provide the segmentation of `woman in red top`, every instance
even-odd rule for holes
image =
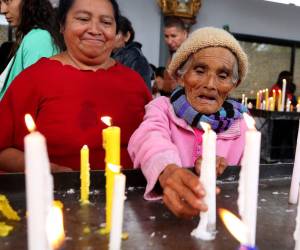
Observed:
[[[24,115],[29,112],[36,122],[38,130],[47,137],[47,143],[52,170],[59,171],[70,169],[79,169],[80,163],[80,148],[85,144],[89,145],[91,167],[95,169],[104,169],[104,153],[101,132],[104,127],[100,120],[101,116],[108,115],[112,117],[114,124],[121,127],[121,164],[125,167],[131,167],[131,162],[126,149],[129,138],[142,120],[144,113],[144,105],[149,102],[151,96],[142,79],[138,74],[113,60],[110,56],[117,31],[117,21],[119,13],[118,5],[114,0],[60,0],[59,17],[61,24],[61,28],[66,44],[66,51],[49,59],[43,58],[20,74],[13,82],[0,104],[0,170],[15,172],[24,170],[24,147],[23,142],[24,136],[28,133],[24,123]]]

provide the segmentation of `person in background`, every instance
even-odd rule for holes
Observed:
[[[131,168],[132,164],[127,151],[127,146],[130,136],[144,118],[144,107],[152,98],[150,93],[140,76],[134,71],[110,58],[118,28],[117,23],[120,8],[115,0],[61,0],[59,4],[58,17],[66,46],[66,50],[50,58],[43,58],[19,74],[12,83],[6,94],[0,103],[0,171],[15,172],[24,171],[24,137],[28,132],[24,122],[24,115],[27,113],[31,114],[36,123],[38,130],[46,137],[49,156],[52,171],[80,170],[80,150],[85,143],[90,148],[90,165],[92,169],[104,169],[104,160],[105,152],[102,146],[102,138],[101,131],[107,126],[100,121],[101,116],[110,116],[114,125],[121,127],[121,165],[125,168]]]
[[[155,69],[155,77],[154,84],[152,88],[152,91],[153,97],[166,96],[166,95],[163,90],[164,78],[165,67],[159,67]]]
[[[164,34],[165,42],[168,48],[170,56],[167,62],[166,67],[168,67],[173,55],[185,40],[187,39],[188,35],[188,30],[185,25],[181,18],[175,17],[166,17],[164,21]],[[167,71],[165,71],[164,76],[164,80],[163,91],[165,95],[166,96],[170,96],[171,92],[176,88],[177,84],[177,82],[169,75]]]
[[[119,31],[116,37],[115,49],[114,49],[112,57],[116,60],[125,65],[129,67],[139,73],[144,80],[150,91],[151,89],[151,79],[153,72],[146,58],[143,54],[141,49],[142,45],[134,40],[135,36],[135,32],[132,26],[132,24],[129,19],[123,16],[119,16]]]
[[[0,74],[4,71],[12,56],[11,54],[14,43],[15,42],[9,41],[2,43],[0,49]]]
[[[294,94],[296,90],[296,86],[293,82],[293,74],[289,71],[283,71],[278,75],[277,82],[272,86],[270,94],[274,90],[275,90],[277,95],[278,95],[278,90],[282,90],[282,88],[283,80],[285,79],[287,84],[286,85],[286,96],[291,102],[293,106],[297,105],[297,100],[295,95]]]
[[[208,123],[217,135],[217,162],[216,166],[218,175],[222,174],[227,165],[237,165],[242,157],[247,127],[242,114],[248,109],[239,102],[227,98],[230,92],[234,90],[246,77],[248,66],[247,56],[238,42],[232,35],[221,29],[209,27],[195,30],[175,53],[168,68],[169,73],[183,84],[174,90],[170,98],[161,96],[155,99],[146,106],[146,112],[143,122],[130,138],[128,149],[135,168],[140,168],[148,181],[144,197],[149,200],[163,198],[164,203],[176,216],[189,217],[199,215],[200,211],[206,210],[207,206],[203,202],[203,197],[205,193],[197,175],[188,170],[187,167],[198,166],[196,170],[199,175],[202,157],[202,136],[204,132],[201,126],[201,121]]]
[[[54,10],[49,0],[0,0],[0,8],[1,14],[4,14],[8,23],[15,29],[16,41],[13,49],[11,55],[13,55],[10,61],[0,77],[0,101],[11,83],[19,73],[42,57],[49,57],[58,53],[64,46],[62,37],[59,31],[59,25],[56,18]]]

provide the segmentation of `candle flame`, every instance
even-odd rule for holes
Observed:
[[[286,79],[283,79],[283,84],[286,84]]]
[[[210,129],[211,131],[211,127],[208,123],[204,122],[200,122],[202,129],[203,127],[204,132],[206,132],[207,133]]]
[[[107,163],[109,164],[107,165],[110,170],[115,173],[119,173],[120,172],[120,168],[122,168],[118,165],[114,165],[116,164]]]
[[[62,206],[63,205],[56,202],[55,202],[52,207],[48,215],[47,220],[47,225],[46,227],[48,239],[53,250],[54,249],[58,249],[63,242],[65,237],[63,221]]]
[[[241,244],[245,244],[246,240],[247,241],[246,237],[247,233],[247,229],[245,225],[239,218],[229,211],[225,209],[221,208],[219,210],[219,214],[225,226],[228,230]]]
[[[255,121],[249,114],[245,113],[243,113],[243,116],[248,128],[248,129],[252,130],[256,130],[255,125]]]
[[[32,132],[36,130],[36,126],[34,121],[31,115],[30,114],[26,114],[25,117],[25,122],[26,126],[30,133],[31,132]]]
[[[111,126],[112,124],[112,118],[108,116],[103,116],[102,118],[101,116],[101,121],[108,126]]]

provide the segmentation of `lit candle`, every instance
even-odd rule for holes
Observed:
[[[110,236],[109,249],[112,250],[119,250],[121,246],[122,229],[123,221],[124,199],[125,201],[125,187],[126,179],[125,175],[121,174],[116,174],[114,177],[114,188],[113,195],[112,214],[112,218]]]
[[[250,116],[244,112],[244,118],[247,124],[248,128],[246,132],[245,146],[241,166],[239,185],[238,189],[239,191],[238,204],[239,212],[241,216],[242,220],[245,225],[247,229],[246,242],[245,242],[247,246],[255,246],[256,230],[257,199],[258,193],[259,167],[260,155],[261,137],[261,133],[255,129],[255,123],[254,119]]]
[[[286,79],[283,79],[282,89],[282,93],[281,106],[281,111],[284,111],[285,103],[286,90],[286,86],[287,82],[286,84]]]
[[[112,199],[114,183],[114,175],[120,172],[120,170],[114,172],[109,166],[108,168],[109,164],[120,165],[120,128],[115,126],[111,126],[111,118],[106,116],[107,117],[101,117],[102,122],[103,122],[110,127],[103,129],[102,133],[103,141],[103,146],[105,150],[105,162],[106,168],[105,166],[106,186],[106,223],[105,228],[100,232],[105,234],[109,233],[111,228],[111,219]]]
[[[247,239],[247,229],[244,223],[237,217],[232,213],[225,209],[221,208],[220,207],[219,212],[220,216],[225,226],[229,231],[241,244],[239,250],[256,250],[258,249],[254,246],[250,246],[246,245]]]
[[[81,160],[81,168],[80,172],[81,186],[81,200],[82,204],[88,204],[89,202],[89,196],[90,178],[90,173],[89,154],[89,150],[87,145],[84,145],[81,150],[80,152]]]
[[[24,141],[25,154],[26,200],[28,215],[27,223],[28,227],[28,250],[45,250],[52,249],[47,237],[46,230],[47,218],[51,210],[53,201],[53,179],[50,170],[50,165],[47,150],[45,137],[40,133],[36,131],[34,122],[31,116],[27,114],[25,117],[25,121],[28,129],[31,133],[25,136]]]
[[[280,111],[281,111],[281,104],[282,98],[282,94],[281,90],[278,90],[278,94],[277,105],[277,110]]]
[[[265,96],[266,110],[270,109],[269,108],[269,91],[266,87],[265,92]]]
[[[206,190],[206,194],[203,201],[207,204],[208,208],[207,212],[200,212],[200,221],[197,228],[192,231],[191,235],[203,240],[211,240],[215,239],[216,231],[216,134],[211,128],[209,124],[202,122],[201,121],[201,125],[204,131],[203,138],[203,149],[201,167],[201,171],[200,180]]]
[[[65,238],[62,209],[62,205],[59,204],[59,202],[54,202],[52,206],[51,210],[47,218],[47,225],[46,229],[49,243],[50,241],[51,249],[59,249],[59,248],[62,244]]]
[[[300,120],[299,122],[297,139],[297,143],[295,157],[293,171],[290,189],[289,198],[289,202],[292,204],[296,204],[297,202],[299,190],[300,174]]]
[[[269,109],[270,111],[274,111],[275,109],[275,103],[273,97],[270,97],[269,100]]]
[[[245,105],[245,94],[242,94],[242,104]]]
[[[258,91],[256,97],[256,109],[260,109],[260,91]]]
[[[300,202],[298,202],[297,211],[296,221],[296,225],[295,230],[293,235],[295,242],[295,250],[300,250]],[[300,200],[300,192],[299,195],[298,200]],[[299,182],[298,184],[298,191],[299,189]]]

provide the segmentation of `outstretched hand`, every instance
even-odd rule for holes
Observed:
[[[228,164],[225,158],[224,157],[216,156],[216,172],[217,176],[218,176],[222,175],[225,170],[228,166]],[[201,173],[201,169],[202,157],[200,156],[195,162],[195,170],[198,175],[202,174]]]
[[[183,168],[181,168],[174,164],[168,165],[158,179],[163,190],[163,200],[165,204],[176,216],[186,218],[190,218],[197,215],[202,211],[206,211],[208,206],[204,203],[203,198],[205,195],[205,191],[197,176],[188,170]]]

